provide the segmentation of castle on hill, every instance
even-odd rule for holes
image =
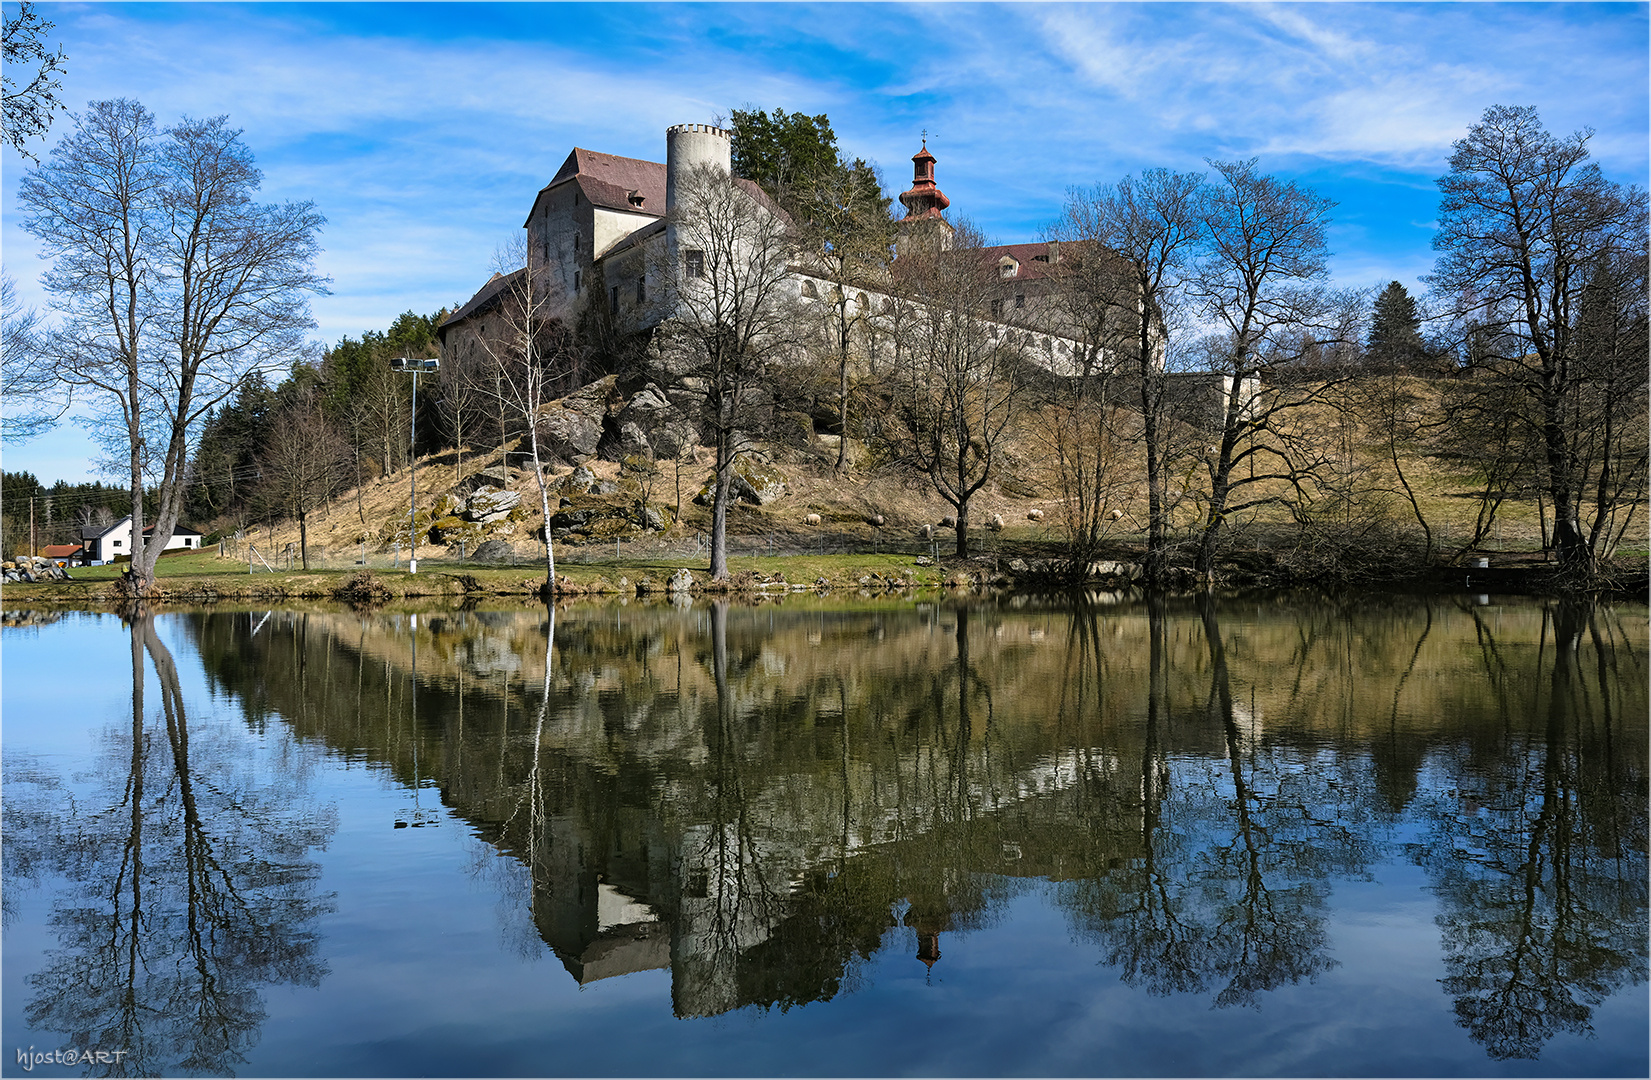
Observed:
[[[489,333],[489,317],[530,269],[547,306],[544,315],[572,327],[591,314],[604,315],[611,330],[621,335],[645,333],[671,316],[669,301],[678,283],[661,279],[664,274],[698,276],[695,250],[680,250],[672,217],[678,192],[694,170],[710,168],[731,176],[731,132],[708,124],[682,124],[667,129],[664,164],[574,147],[549,183],[538,192],[524,223],[526,266],[508,274],[497,274],[439,327],[445,359],[479,347],[478,337]],[[1059,243],[1008,244],[971,250],[992,276],[987,315],[1006,334],[1013,334],[1035,359],[1056,373],[1076,366],[1079,346],[1038,319],[1038,298],[1050,288],[1052,267],[1061,259]],[[919,234],[949,251],[954,233],[943,212],[951,205],[935,181],[936,160],[925,143],[913,159],[913,186],[898,197],[907,214],[899,223],[897,255]],[[826,297],[837,284],[799,261],[792,276],[798,300]],[[753,181],[735,177],[733,183],[772,213],[783,214]],[[889,297],[859,291],[855,303],[873,315],[887,306]]]

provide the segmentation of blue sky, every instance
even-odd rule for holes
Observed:
[[[656,5],[652,4],[39,4],[69,56],[63,96],[76,109],[92,98],[139,99],[163,120],[228,113],[260,160],[266,200],[312,199],[328,218],[322,269],[334,278],[333,293],[313,303],[321,343],[385,327],[402,310],[430,313],[465,299],[488,277],[493,251],[510,237],[572,146],[661,161],[667,125],[711,121],[742,105],[828,113],[844,150],[879,164],[891,193],[909,186],[911,157],[925,128],[953,214],[970,217],[996,242],[1030,241],[1059,213],[1065,192],[1151,167],[1203,168],[1204,159],[1258,156],[1264,169],[1309,184],[1339,202],[1331,235],[1335,282],[1362,287],[1399,279],[1418,294],[1432,261],[1431,225],[1450,144],[1491,104],[1535,105],[1553,132],[1594,128],[1593,154],[1613,180],[1648,184],[1648,7],[1645,3],[1545,4]],[[72,423],[27,445],[4,447],[5,468],[33,470],[43,481],[87,479],[88,440]],[[4,150],[3,255],[26,301],[44,307],[34,241],[17,226],[15,188],[28,163]]]

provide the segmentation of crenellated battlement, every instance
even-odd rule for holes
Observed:
[[[678,133],[687,133],[711,135],[731,140],[731,132],[708,124],[678,124],[667,128],[667,134]]]

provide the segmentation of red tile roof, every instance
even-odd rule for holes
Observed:
[[[665,213],[666,173],[665,164],[592,151],[576,147],[570,153],[554,177],[539,194],[540,198],[551,188],[573,179],[593,206],[660,217]],[[640,207],[633,199],[634,195],[642,200]]]

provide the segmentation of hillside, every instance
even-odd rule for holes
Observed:
[[[846,473],[836,476],[837,436],[806,435],[792,445],[764,444],[740,466],[751,491],[730,513],[729,528],[735,552],[811,551],[826,547],[876,550],[936,548],[943,557],[953,542],[949,530],[926,542],[919,531],[953,512],[926,482],[880,462],[875,447],[851,437]],[[1283,503],[1258,506],[1230,519],[1230,549],[1307,550],[1336,537],[1358,537],[1400,547],[1421,537],[1383,441],[1350,400],[1301,409],[1294,417],[1295,432],[1325,457],[1321,486],[1301,523]],[[563,561],[622,544],[625,551],[695,552],[697,535],[710,529],[710,509],[693,501],[711,479],[710,450],[697,446],[676,461],[652,462],[634,454],[619,462],[592,458],[577,469],[560,461],[550,468],[553,537]],[[502,447],[473,447],[420,458],[416,470],[420,560],[468,556],[487,540],[495,558],[541,559],[544,516],[522,441]],[[1026,409],[1011,432],[997,472],[971,503],[972,539],[982,552],[1054,551],[1063,539],[1067,509],[1045,410]],[[335,567],[405,558],[410,477],[404,469],[343,492],[308,517],[311,566]],[[1442,550],[1451,554],[1473,536],[1483,482],[1468,462],[1425,456],[1401,446],[1398,459]],[[1146,505],[1140,449],[1123,438],[1108,468],[1114,482],[1104,501],[1115,557],[1128,558],[1144,540]],[[1202,517],[1204,433],[1178,423],[1177,440],[1182,447],[1170,491],[1177,540],[1189,543]],[[1499,506],[1494,527],[1478,551],[1540,553],[1543,531],[1536,499],[1511,498]],[[249,542],[272,561],[300,540],[296,521],[280,521],[251,527],[238,545],[230,522],[196,523],[229,536],[225,551],[245,561]],[[1644,557],[1646,515],[1636,513],[1620,555]],[[519,495],[515,508],[491,521],[465,521],[465,510],[505,504]],[[1407,380],[1411,391],[1424,399],[1436,392],[1425,380]],[[1285,484],[1259,485],[1262,494],[1285,495]],[[1127,436],[1132,417],[1123,409],[1116,428]],[[605,404],[609,416],[627,411],[615,397]],[[1000,533],[988,527],[995,515],[1005,524]],[[590,387],[574,396],[594,400]]]

